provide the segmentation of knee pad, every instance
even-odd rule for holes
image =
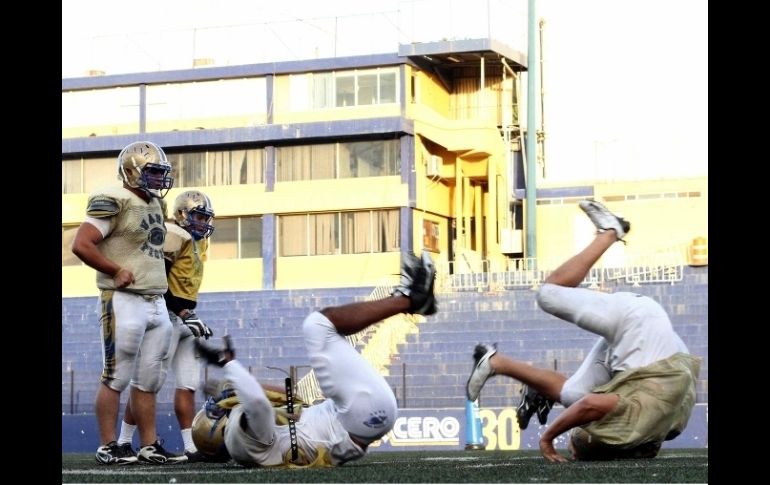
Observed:
[[[129,385],[130,381],[129,379],[119,378],[117,377],[112,379],[108,379],[102,378],[101,382],[111,389],[118,392],[122,392]]]
[[[570,406],[590,392],[583,389],[578,389],[568,385],[569,384],[565,382],[560,394],[560,401],[563,406],[566,407]]]
[[[398,414],[395,398],[391,391],[390,396],[378,395],[362,392],[352,400],[348,412],[338,414],[338,418],[345,429],[352,435],[364,442],[372,442],[380,438],[392,429]]]

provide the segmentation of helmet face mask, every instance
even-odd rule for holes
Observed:
[[[172,168],[163,150],[153,142],[134,142],[125,147],[118,156],[118,178],[130,187],[142,190],[150,197],[163,198],[173,185],[173,179],[170,175]]]
[[[214,231],[213,221],[215,213],[210,200],[208,196],[197,190],[189,190],[178,195],[175,201],[174,208],[174,218],[177,224],[189,232],[195,240],[199,240],[209,237]]]

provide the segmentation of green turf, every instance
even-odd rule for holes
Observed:
[[[708,483],[708,449],[677,449],[662,451],[657,458],[650,460],[627,460],[607,462],[573,462],[566,464],[552,464],[547,462],[535,451],[386,452],[372,453],[361,460],[349,463],[341,467],[322,469],[284,469],[268,468],[246,469],[234,464],[198,464],[155,466],[149,465],[134,465],[122,467],[97,465],[92,454],[62,454],[62,483],[346,483],[527,483]]]

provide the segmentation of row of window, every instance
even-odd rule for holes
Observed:
[[[276,148],[276,182],[396,175],[400,174],[400,142],[396,139],[384,140],[307,145]],[[265,150],[261,148],[168,154],[175,188],[236,185],[265,183]],[[116,185],[117,175],[116,158],[76,158],[62,161],[62,194],[89,193],[100,187]]]
[[[400,250],[400,218],[398,209],[283,215],[278,216],[278,256],[301,256],[390,252]],[[246,216],[230,218],[215,218],[215,230],[210,239],[209,259],[241,259],[262,257],[262,216]],[[78,226],[64,226],[62,230],[62,266],[81,265],[81,261],[70,251]]]
[[[171,83],[146,86],[145,132],[156,132],[202,128],[210,129],[264,125],[267,121],[267,90],[265,77]],[[289,111],[297,111],[395,103],[398,99],[398,67],[296,74],[289,76]],[[115,134],[138,133],[140,116],[140,90],[138,86],[62,92],[62,134],[64,138]]]
[[[398,68],[376,68],[378,69],[314,73],[294,75],[289,76],[290,111],[307,111],[313,109],[322,109],[394,103],[398,100]]]

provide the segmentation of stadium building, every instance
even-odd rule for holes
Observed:
[[[217,214],[197,312],[219,333],[243,333],[273,317],[281,328],[269,343],[263,327],[261,347],[242,344],[251,365],[285,367],[307,363],[288,349],[301,346],[298,325],[308,309],[361,298],[396,281],[403,252],[428,250],[439,268],[439,291],[445,294],[438,318],[445,309],[472,323],[491,318],[490,329],[510,328],[513,309],[537,320],[533,291],[512,292],[537,286],[546,271],[588,243],[593,227],[577,207],[577,201],[593,197],[604,201],[639,227],[655,227],[654,231],[631,232],[632,245],[615,244],[602,263],[627,284],[656,283],[663,295],[674,281],[705,289],[706,295],[685,308],[675,323],[693,331],[685,340],[695,353],[707,357],[707,276],[702,243],[708,235],[706,177],[638,180],[628,177],[555,185],[537,171],[535,248],[527,248],[525,140],[530,131],[524,127],[527,56],[489,37],[396,45],[391,53],[209,67],[204,59],[190,69],[91,76],[62,79],[62,207],[63,409],[90,413],[99,373],[95,272],[71,254],[72,237],[84,218],[88,194],[96,188],[117,184],[116,156],[127,143],[147,139],[164,148],[172,164],[175,183],[166,200],[189,188],[200,189],[210,196]],[[432,393],[433,400],[412,395],[406,406],[407,371],[392,380],[402,407],[462,407],[463,384],[476,334],[471,327],[461,329],[469,340],[438,349],[459,365],[424,370],[433,380],[410,383]],[[532,348],[531,363],[575,371],[591,340],[553,341],[543,332],[511,337],[523,348]],[[487,403],[505,407],[517,402],[519,389],[501,381],[496,395],[492,385]],[[697,398],[707,403],[707,368],[705,364]],[[390,363],[420,366],[404,356],[386,359]],[[603,285],[611,273],[599,270],[593,283]],[[158,408],[171,403],[169,390]],[[669,298],[664,305],[669,311],[676,301]]]

